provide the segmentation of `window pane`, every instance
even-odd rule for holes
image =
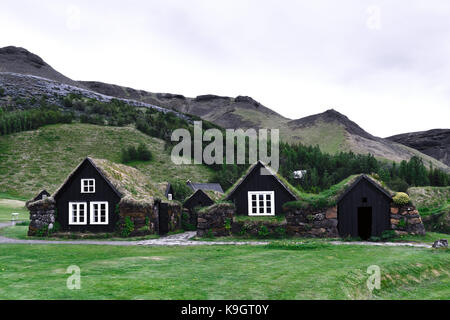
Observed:
[[[257,205],[257,201],[252,201],[252,207],[256,207]]]
[[[266,206],[269,207],[271,206],[271,201],[266,201]]]
[[[264,207],[264,201],[259,201],[259,205],[260,207]]]
[[[267,207],[267,214],[270,214],[271,212],[271,208],[269,207]]]
[[[269,194],[266,195],[266,200],[270,200],[271,199],[271,195]]]
[[[262,194],[259,195],[259,200],[264,200],[264,195]]]
[[[252,196],[252,200],[257,200],[257,197],[254,193]]]
[[[260,213],[264,213],[264,208],[260,208],[259,211]]]
[[[252,207],[252,213],[256,214],[257,212],[257,210],[255,206],[253,209]]]

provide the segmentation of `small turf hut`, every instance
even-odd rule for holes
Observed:
[[[338,229],[340,236],[346,236],[359,237],[363,239],[367,239],[373,236],[379,237],[386,230],[390,229],[390,220],[391,214],[390,209],[392,200],[392,196],[391,192],[381,186],[379,182],[372,178],[366,175],[361,175],[337,198]]]

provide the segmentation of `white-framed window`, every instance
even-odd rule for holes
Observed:
[[[69,202],[69,225],[86,225],[87,223],[87,203],[85,202]]]
[[[95,179],[81,179],[81,193],[95,193]]]
[[[275,216],[275,199],[274,191],[248,191],[248,212],[249,216]]]
[[[173,196],[170,192],[167,196],[168,200],[173,200]]]
[[[90,224],[95,225],[104,225],[108,224],[108,202],[102,201],[100,202],[90,202]]]

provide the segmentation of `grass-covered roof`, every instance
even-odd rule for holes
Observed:
[[[258,164],[260,164],[271,174],[285,187],[287,191],[291,193],[294,198],[298,198],[296,194],[296,189],[283,177],[277,172],[276,172],[269,166],[261,161],[257,161],[257,162],[250,166],[242,176],[226,191],[222,198],[224,200],[225,200],[229,199],[229,196],[233,194],[247,177],[255,168]]]
[[[137,169],[126,165],[117,163],[104,159],[99,159],[88,157],[78,165],[71,173],[60,187],[54,194],[55,196],[77,171],[80,166],[86,161],[89,161],[107,180],[114,189],[120,193],[121,198],[125,200],[143,201],[152,202],[157,199],[165,200],[164,187],[160,184],[155,183],[151,181],[141,172]]]
[[[360,179],[364,177],[376,185],[386,193],[391,196],[395,193],[391,190],[382,182],[369,175],[361,174],[355,174],[357,175],[352,175],[327,189],[317,194],[308,193],[295,189],[298,201],[289,202],[284,205],[285,208],[300,208],[304,209],[309,208],[317,209],[335,206],[342,196]]]

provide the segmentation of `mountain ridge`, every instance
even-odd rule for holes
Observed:
[[[430,130],[413,132],[400,134],[388,137],[385,139],[405,145],[418,150],[423,153],[433,157],[433,158],[437,159],[450,167],[450,129],[432,129]]]
[[[425,162],[432,162],[434,166],[450,171],[449,167],[437,160],[412,148],[391,140],[374,136],[366,131],[346,116],[333,109],[329,109],[324,112],[298,119],[288,119],[250,97],[246,96],[228,97],[211,94],[200,95],[194,98],[186,97],[180,94],[162,93],[156,93],[95,81],[74,81],[55,70],[40,57],[22,48],[10,47],[0,48],[0,75],[6,76],[7,72],[41,77],[72,86],[98,94],[133,101],[135,105],[142,103],[175,111],[181,113],[194,115],[225,128],[237,129],[260,128],[279,129],[282,140],[291,143],[302,143],[308,145],[319,145],[322,151],[329,153],[335,153],[341,151],[351,151],[362,154],[371,153],[377,158],[395,161],[407,160],[414,155],[420,156]],[[38,79],[29,80],[34,82],[27,91],[33,91],[42,86]],[[54,95],[58,88],[52,91]]]

